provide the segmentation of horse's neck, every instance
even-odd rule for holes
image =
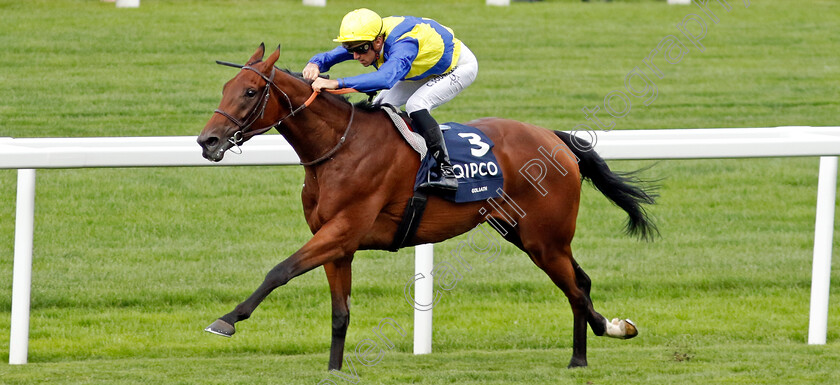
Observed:
[[[353,107],[349,103],[324,95],[319,95],[313,103],[295,116],[287,118],[281,127],[281,132],[298,155],[302,162],[311,162],[330,152],[340,141],[350,121]]]

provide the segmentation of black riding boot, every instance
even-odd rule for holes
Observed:
[[[452,167],[439,125],[431,115],[428,110],[419,110],[409,114],[415,129],[425,139],[429,152],[438,165],[436,170],[438,178],[432,180],[431,176],[423,183],[418,187],[423,188],[433,188],[445,190],[457,190],[458,183]]]

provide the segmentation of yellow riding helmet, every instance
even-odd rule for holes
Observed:
[[[341,24],[339,36],[332,41],[339,42],[372,41],[381,33],[383,25],[382,18],[375,12],[365,8],[361,8],[348,13],[344,17]]]

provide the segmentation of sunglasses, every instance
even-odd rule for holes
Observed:
[[[344,47],[347,51],[349,53],[365,54],[366,53],[372,48],[372,43],[370,42],[366,42],[352,47],[347,45],[344,45]]]

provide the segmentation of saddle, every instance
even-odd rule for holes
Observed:
[[[420,134],[413,131],[409,126],[411,119],[406,112],[390,104],[385,104],[381,106],[392,121],[397,130],[411,147],[419,154],[421,161],[425,158],[428,150],[425,140]]]
[[[397,129],[406,141],[420,156],[421,164],[416,175],[414,193],[408,202],[399,226],[389,250],[394,251],[404,246],[415,234],[421,220],[430,193],[457,203],[471,202],[499,197],[502,191],[503,181],[502,171],[492,151],[494,144],[484,133],[474,127],[452,122],[439,125],[448,149],[452,165],[458,179],[458,189],[454,191],[428,191],[418,188],[436,164],[433,158],[427,155],[426,141],[419,134],[412,131],[409,125],[410,119],[403,111],[391,105],[382,105],[383,109],[391,119]]]

